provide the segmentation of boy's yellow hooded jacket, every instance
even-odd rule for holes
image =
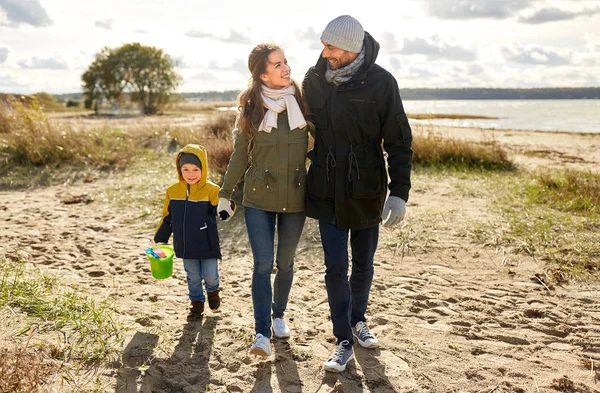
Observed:
[[[220,187],[207,180],[208,172],[207,154],[204,147],[196,144],[188,144],[177,153],[176,162],[179,181],[168,188],[163,206],[162,217],[153,241],[166,243],[172,232],[175,255],[179,258],[192,259],[203,259],[222,258],[221,254],[217,226],[216,209],[219,199],[218,194]],[[202,166],[201,178],[196,184],[188,185],[183,178],[179,162],[182,153],[189,153],[197,156]]]

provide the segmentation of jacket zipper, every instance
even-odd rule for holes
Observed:
[[[183,231],[182,235],[183,239],[183,256],[185,259],[186,253],[186,238],[185,233],[186,227],[187,205],[190,193],[190,186],[191,185],[187,184],[186,193],[186,198],[184,208],[183,227]]]

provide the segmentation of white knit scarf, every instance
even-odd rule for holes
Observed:
[[[268,109],[259,126],[258,131],[271,132],[272,128],[277,128],[277,119],[279,114],[287,108],[288,116],[288,121],[290,130],[297,128],[302,128],[306,127],[306,121],[302,113],[299,105],[295,97],[295,86],[291,85],[282,89],[272,89],[262,84],[261,89],[261,93],[264,105]]]

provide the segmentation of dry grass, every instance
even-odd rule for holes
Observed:
[[[447,137],[443,137],[432,132],[422,134],[414,133],[412,146],[414,155],[413,162],[416,166],[440,169],[467,170],[514,170],[514,164],[509,160],[506,152],[500,144],[494,141],[484,142],[475,142],[456,139]]]
[[[124,168],[134,160],[151,160],[158,155],[173,154],[184,145],[190,143],[197,143],[207,147],[212,173],[216,179],[220,179],[224,173],[233,147],[231,140],[231,132],[235,118],[235,112],[215,112],[208,121],[199,126],[195,125],[171,126],[170,118],[158,117],[156,122],[141,122],[137,125],[129,119],[100,119],[87,121],[85,126],[78,122],[50,121],[34,99],[29,107],[13,101],[12,105],[4,105],[0,110],[0,187],[16,187],[53,184],[48,179],[54,178],[65,182],[64,173],[74,168],[86,168],[98,171],[120,169]]]
[[[0,393],[32,393],[45,392],[49,391],[44,385],[45,378],[53,372],[53,366],[49,363],[44,363],[41,354],[30,348],[23,348],[11,347],[0,349],[0,388]]]
[[[590,172],[586,172],[571,170],[541,169],[536,172],[531,183],[527,189],[529,202],[548,205],[560,210],[572,212],[577,212],[591,214],[597,214],[600,208],[600,175]]]
[[[502,222],[494,222],[479,228],[481,232],[477,237],[486,243],[511,250],[509,254],[525,254],[539,261],[545,262],[546,274],[551,282],[562,282],[574,279],[587,279],[600,273],[600,217],[597,213],[597,206],[588,202],[598,195],[598,175],[593,175],[588,172],[544,170],[534,172],[520,171],[513,173],[496,173],[488,179],[487,187],[479,187],[479,192],[487,192],[495,207],[503,216]]]
[[[40,166],[52,166],[64,163],[79,165],[89,165],[99,167],[118,167],[124,165],[130,157],[132,148],[140,141],[115,129],[103,128],[85,131],[65,126],[55,126],[50,122],[35,99],[28,108],[15,100],[12,106],[3,108],[0,117],[2,133],[1,150],[4,160],[11,160],[14,164]]]
[[[211,132],[215,136],[219,138],[226,139],[231,139],[232,131],[234,128],[236,116],[237,112],[231,111],[225,111],[212,116],[206,124],[205,129]]]

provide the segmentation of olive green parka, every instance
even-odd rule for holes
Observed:
[[[241,130],[236,128],[233,132],[234,140],[234,150],[231,156],[219,195],[219,197],[230,199],[234,190],[243,175],[244,179],[243,199],[241,205],[271,212],[304,212],[305,201],[306,157],[308,146],[308,134],[307,127],[302,129],[298,128],[290,130],[288,121],[287,110],[278,114],[277,127],[268,132],[262,131],[253,133],[251,138]]]

